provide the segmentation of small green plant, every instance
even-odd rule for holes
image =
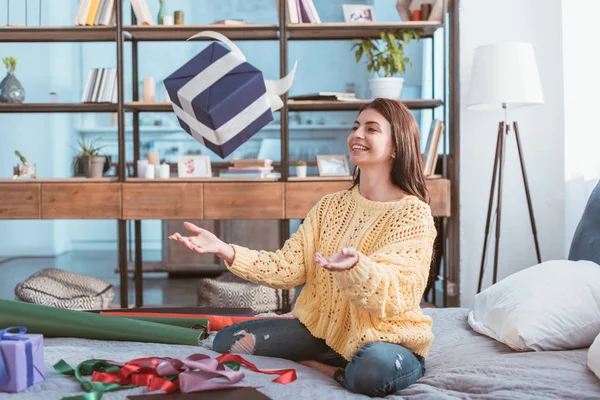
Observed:
[[[77,153],[73,161],[72,167],[75,169],[80,159],[88,157],[101,156],[100,152],[103,147],[96,146],[96,140],[92,140],[88,141],[82,137],[77,141],[78,145],[78,149],[74,149]]]
[[[27,163],[27,159],[17,150],[15,150],[15,154],[20,160],[23,165],[26,165]]]
[[[352,46],[355,51],[355,56],[357,64],[365,55],[367,62],[367,68],[369,72],[376,73],[380,76],[389,77],[399,73],[404,73],[408,64],[412,67],[412,60],[404,53],[404,45],[408,44],[413,40],[419,40],[423,30],[386,30],[381,32],[380,39],[364,39]]]
[[[9,73],[14,73],[17,63],[17,59],[13,57],[4,57],[6,58],[2,58],[2,60]]]
[[[299,166],[306,166],[306,162],[301,160],[299,161],[297,161],[296,165]]]

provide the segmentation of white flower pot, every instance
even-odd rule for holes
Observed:
[[[372,98],[381,98],[396,99],[400,99],[400,97],[403,85],[404,79],[399,77],[385,77],[383,78],[378,78],[370,79],[369,83],[372,95]]]
[[[104,165],[106,161],[106,157],[99,157],[95,156],[91,158],[90,174],[90,178],[100,178],[104,175],[103,174]]]
[[[301,178],[305,178],[307,173],[307,166],[305,165],[303,166],[296,166],[296,173],[297,177]]]

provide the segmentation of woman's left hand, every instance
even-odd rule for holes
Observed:
[[[321,267],[330,271],[344,271],[353,268],[358,261],[358,255],[355,249],[351,247],[347,247],[342,249],[342,251],[331,256],[326,259],[319,254],[320,253],[315,253],[314,259],[316,263],[320,265]]]

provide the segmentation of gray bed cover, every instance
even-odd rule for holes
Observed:
[[[414,385],[388,398],[396,399],[600,399],[600,380],[586,367],[587,349],[560,352],[518,353],[504,345],[474,332],[467,324],[467,309],[452,308],[448,309],[427,309],[423,311],[433,317],[435,340],[426,364],[427,374]],[[52,365],[61,358],[73,365],[90,358],[125,361],[135,358],[149,356],[166,356],[183,358],[198,351],[213,356],[218,355],[210,350],[210,341],[206,341],[205,347],[177,346],[149,343],[114,342],[63,338],[45,339],[45,363],[47,371],[46,381],[18,394],[0,394],[0,399],[56,399],[83,393],[74,378],[60,375],[52,369]],[[351,394],[332,380],[316,371],[289,361],[252,356],[245,356],[249,361],[264,369],[297,368],[298,380],[286,386],[270,382],[275,377],[246,370],[244,382],[264,386],[258,390],[274,399],[359,399],[368,397]],[[106,393],[102,399],[126,399],[127,395],[144,393],[143,387],[131,390]]]

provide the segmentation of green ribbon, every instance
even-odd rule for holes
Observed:
[[[239,371],[241,367],[241,365],[239,362],[233,361],[227,361],[222,363],[231,369],[235,371]]]
[[[70,397],[65,397],[60,400],[100,400],[104,392],[134,388],[137,386],[131,385],[121,385],[114,383],[107,384],[100,382],[92,382],[87,380],[82,376],[87,376],[92,375],[94,371],[101,372],[118,372],[121,368],[111,364],[104,360],[88,360],[81,363],[74,369],[62,359],[53,366],[55,370],[64,375],[74,376],[81,384],[82,389],[89,393]]]

